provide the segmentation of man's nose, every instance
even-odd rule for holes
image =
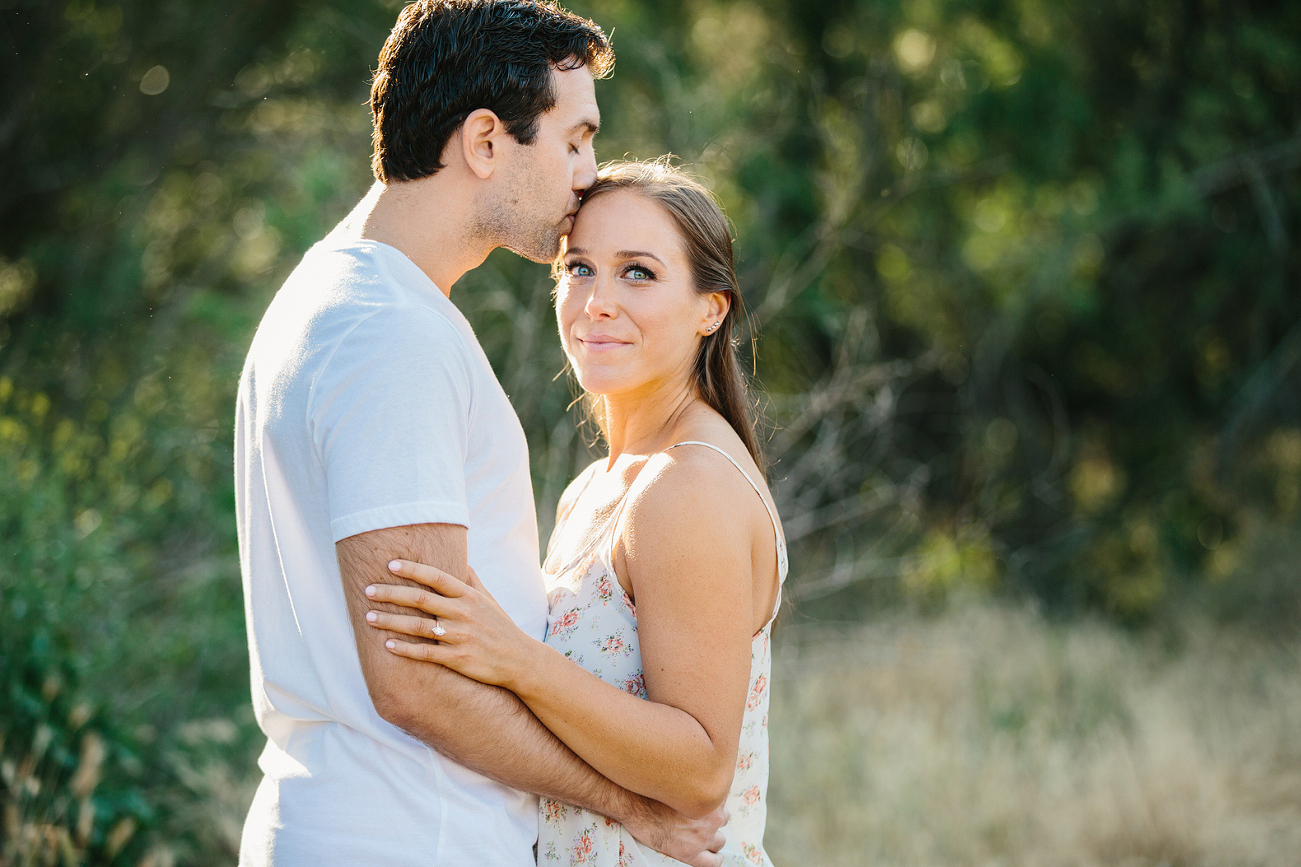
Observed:
[[[575,171],[573,182],[573,190],[580,196],[595,183],[597,175],[597,167],[594,150],[590,143],[581,150],[582,157]]]

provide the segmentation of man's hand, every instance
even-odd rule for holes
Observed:
[[[645,807],[634,816],[624,818],[623,824],[636,839],[660,852],[694,867],[721,867],[723,860],[720,852],[726,840],[721,830],[729,818],[725,807],[721,806],[702,818],[692,819],[658,802],[646,800]]]

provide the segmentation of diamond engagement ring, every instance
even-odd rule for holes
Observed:
[[[445,635],[447,631],[436,619],[430,631],[434,636],[441,637]]]

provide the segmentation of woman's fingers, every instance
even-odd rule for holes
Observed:
[[[453,640],[451,624],[440,620],[412,615],[393,614],[380,611],[369,611],[366,615],[367,623],[373,627],[420,638],[433,639],[445,642]]]
[[[365,587],[365,594],[371,600],[377,602],[385,602],[422,611],[437,616],[450,616],[453,604],[451,600],[437,593],[419,588],[401,585],[377,584]]]
[[[394,574],[420,583],[447,597],[455,597],[465,594],[467,587],[466,583],[435,567],[407,560],[395,559],[388,564],[389,570]]]
[[[386,643],[386,648],[393,654],[420,661],[445,664],[449,661],[448,656],[449,650],[446,646],[426,643],[411,643],[396,639],[389,639]]]

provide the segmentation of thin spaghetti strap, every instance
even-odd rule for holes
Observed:
[[[779,581],[784,580],[788,569],[788,559],[784,537],[776,515],[756,483],[734,458],[723,449],[711,443],[700,441],[682,441],[665,448],[665,452],[683,445],[697,445],[706,447],[719,453],[731,463],[744,477],[758,496],[769,515],[772,522],[776,539],[779,573]]]

